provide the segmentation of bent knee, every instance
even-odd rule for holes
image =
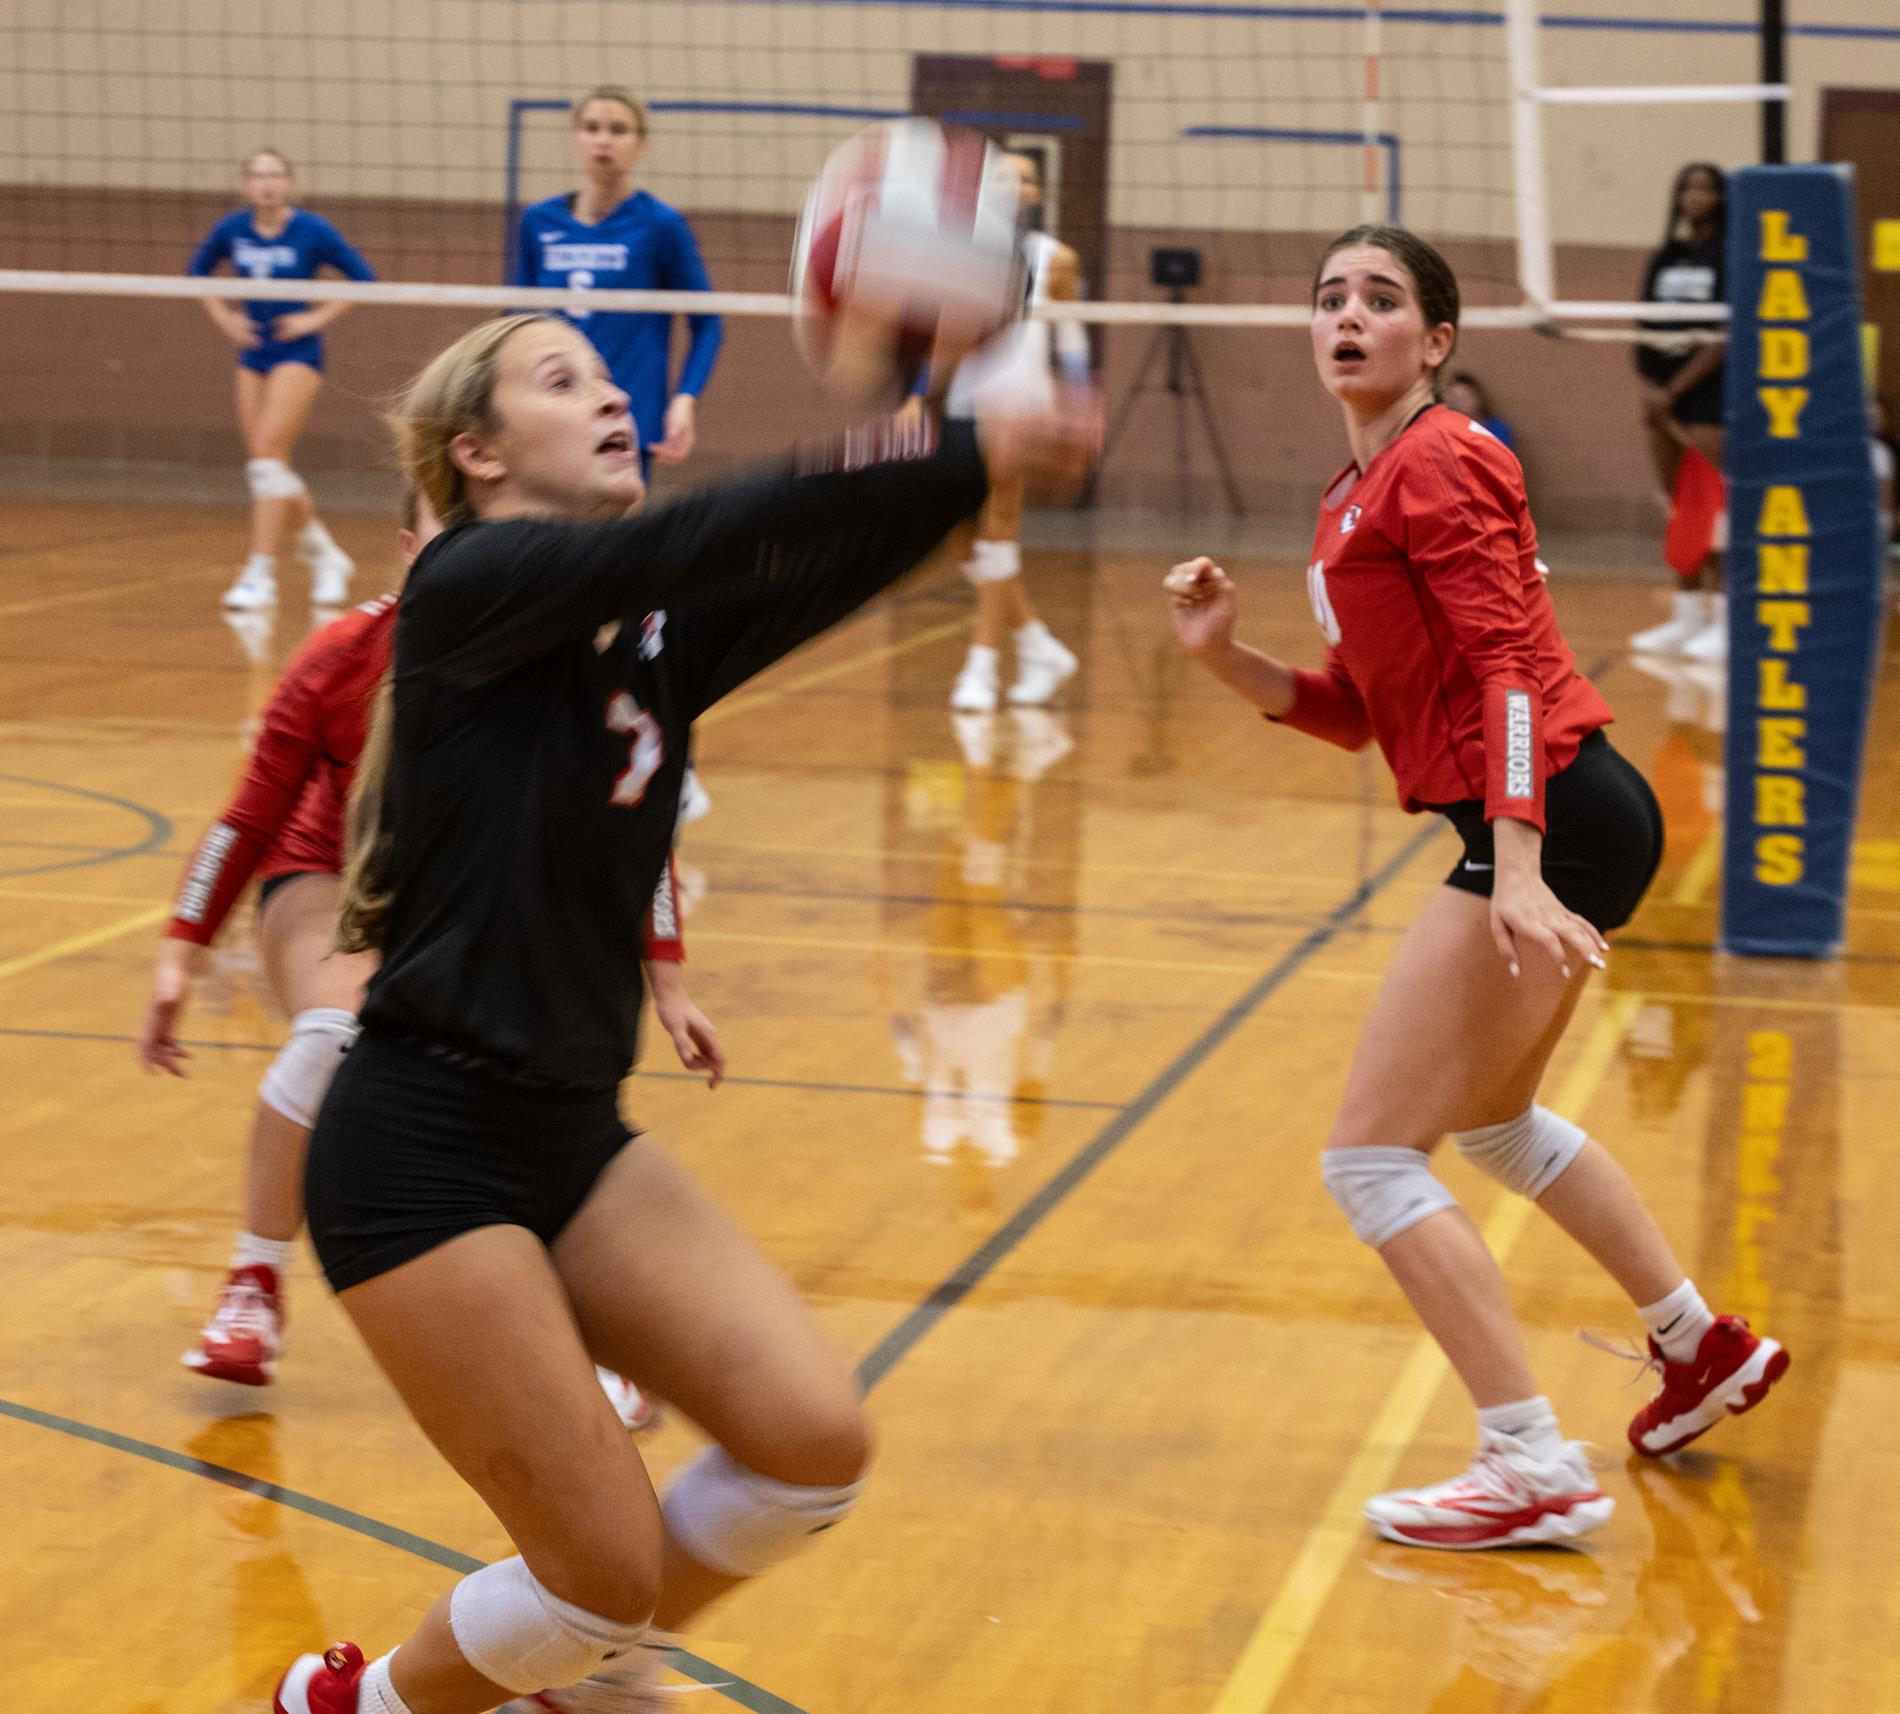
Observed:
[[[789,1419],[780,1422],[772,1444],[759,1449],[759,1456],[741,1460],[750,1468],[779,1482],[812,1487],[844,1486],[860,1481],[873,1458],[874,1438],[869,1416],[854,1387],[846,1386],[832,1396],[812,1399]]]
[[[592,1533],[584,1540],[568,1540],[522,1555],[533,1573],[552,1593],[584,1610],[621,1624],[645,1623],[656,1609],[661,1589],[662,1537],[657,1527],[640,1533],[639,1541],[612,1537],[605,1531]]]

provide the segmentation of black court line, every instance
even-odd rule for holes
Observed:
[[[1283,984],[1352,922],[1353,918],[1439,836],[1443,826],[1435,817],[1288,951],[1173,1060],[1084,1147],[1020,1207],[1012,1217],[948,1275],[860,1361],[856,1374],[866,1390],[874,1389],[905,1356],[1007,1257]]]
[[[1377,870],[1360,884],[1165,1068],[1073,1158],[1023,1204],[1003,1226],[953,1270],[860,1361],[856,1373],[867,1392],[876,1387],[903,1358],[1156,1110],[1247,1018],[1309,960],[1351,924],[1353,918],[1447,826],[1435,817]],[[1586,669],[1585,677],[1597,681],[1624,657],[1606,654]]]
[[[278,1504],[465,1575],[481,1569],[486,1562],[348,1508],[250,1476],[233,1469],[10,1400],[0,1399],[0,1415],[138,1458]],[[671,1662],[680,1672],[757,1714],[805,1714],[799,1707],[691,1653],[675,1649]]]
[[[16,878],[83,868],[148,854],[161,849],[172,836],[174,829],[172,822],[160,812],[125,798],[63,783],[0,773],[0,783],[22,785],[105,804],[128,812],[146,822],[145,836],[134,844],[113,848],[93,847],[91,854],[63,861],[0,871],[0,878]]]
[[[957,1091],[791,1079],[725,1077],[726,1086],[916,1099],[939,1094],[955,1094],[961,1100],[1043,1108],[1119,1112],[1124,1104],[1119,1101],[1008,1094],[980,1094]],[[0,1027],[0,1037],[128,1045],[136,1045],[138,1038],[130,1033],[71,1031],[44,1028]],[[253,1053],[276,1053],[282,1043],[186,1039],[179,1045],[195,1050]],[[638,1082],[658,1081],[704,1083],[703,1074],[682,1070],[660,1069],[635,1073]]]

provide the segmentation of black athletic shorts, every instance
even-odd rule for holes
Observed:
[[[260,882],[258,893],[258,909],[261,913],[273,896],[284,885],[309,875],[323,873],[331,874],[335,872],[323,870],[304,870],[286,872],[273,875]]]
[[[1648,782],[1599,729],[1585,739],[1569,766],[1545,782],[1546,831],[1542,853],[1542,876],[1561,903],[1605,933],[1626,923],[1634,913],[1659,865],[1663,844],[1662,814]],[[1447,817],[1464,841],[1464,855],[1447,876],[1446,885],[1488,898],[1492,895],[1495,857],[1493,835],[1482,800],[1468,800],[1435,808]]]
[[[463,1063],[451,1063],[426,1046],[364,1032],[344,1058],[320,1111],[310,1142],[305,1181],[307,1220],[314,1247],[332,1289],[339,1292],[386,1272],[469,1230],[496,1224],[520,1225],[550,1244],[578,1211],[606,1167],[633,1135],[620,1116],[616,1090],[574,1091],[521,1087]]]
[[[1685,426],[1706,425],[1722,426],[1724,422],[1724,382],[1722,369],[1718,366],[1716,370],[1682,394],[1673,404],[1670,413],[1678,424]]]

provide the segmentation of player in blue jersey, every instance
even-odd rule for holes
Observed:
[[[648,129],[645,107],[625,89],[602,86],[573,105],[574,140],[583,177],[580,189],[533,204],[522,215],[511,283],[518,285],[710,291],[711,283],[685,217],[633,183],[635,170],[647,144]],[[646,472],[654,461],[680,463],[694,450],[696,402],[711,374],[723,333],[719,316],[689,315],[690,346],[676,388],[670,384],[671,315],[596,311],[570,317],[602,355],[617,386],[629,395]]]
[[[324,331],[351,306],[333,301],[316,306],[288,301],[205,298],[203,308],[237,350],[236,411],[247,454],[246,475],[253,502],[251,554],[224,598],[225,607],[249,611],[269,607],[277,600],[276,562],[284,540],[295,532],[299,556],[311,567],[313,606],[342,606],[354,566],[318,518],[306,487],[289,460],[321,385]],[[293,204],[294,182],[288,161],[274,150],[259,150],[244,163],[244,190],[250,206],[220,220],[196,251],[187,270],[193,276],[209,276],[224,262],[238,275],[255,279],[311,279],[325,266],[354,280],[375,279],[372,268],[329,221]]]
[[[625,88],[601,85],[579,99],[572,108],[575,148],[582,175],[582,188],[531,205],[522,215],[510,283],[519,285],[710,291],[711,283],[686,218],[645,190],[634,190],[634,175],[649,138],[645,106]],[[721,319],[711,314],[688,316],[690,340],[677,388],[670,386],[671,315],[598,311],[569,316],[601,354],[616,385],[627,393],[639,443],[643,479],[651,480],[653,462],[680,463],[692,453],[696,438],[696,401],[710,377],[722,338]],[[709,811],[711,798],[689,765],[682,788],[681,819],[693,821]]]

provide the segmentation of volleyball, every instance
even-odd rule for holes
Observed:
[[[791,282],[797,343],[807,362],[830,390],[858,402],[893,403],[911,387],[926,364],[945,381],[960,358],[1021,315],[1025,298],[1025,272],[1017,218],[1017,186],[1011,175],[997,171],[999,153],[978,133],[913,117],[865,129],[832,153],[806,198],[796,238]]]

